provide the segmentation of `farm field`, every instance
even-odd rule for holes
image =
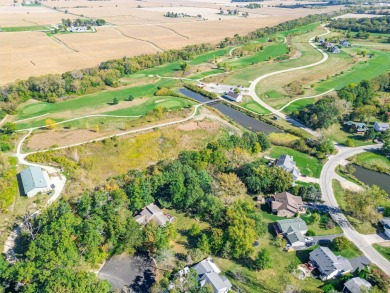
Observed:
[[[304,16],[314,12],[309,9],[284,9],[272,7],[264,7],[263,11],[242,10],[249,12],[249,17],[217,15],[220,7],[230,7],[231,3],[225,0],[217,4],[210,1],[189,2],[184,0],[176,1],[173,7],[168,3],[161,1],[147,1],[140,3],[135,0],[128,1],[120,0],[115,0],[107,2],[79,1],[46,1],[44,6],[10,6],[11,2],[5,1],[0,3],[0,29],[5,28],[0,34],[0,67],[4,70],[0,71],[0,84],[4,84],[20,79],[52,73],[61,73],[71,70],[95,66],[108,59],[139,55],[143,53],[153,53],[174,48],[180,48],[186,45],[201,43],[216,43],[226,37],[231,37],[237,34],[243,35],[258,28],[275,25],[281,22]],[[43,27],[59,24],[63,18],[103,18],[108,22],[106,26],[97,28],[97,33],[81,33],[48,35],[43,32],[35,31]],[[164,17],[164,13],[169,11],[177,11],[181,13],[194,12],[192,17],[172,18]],[[316,11],[318,13],[335,10],[334,6]],[[201,19],[195,18],[198,14],[202,15]]]

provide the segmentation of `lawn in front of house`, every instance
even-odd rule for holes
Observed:
[[[309,228],[307,229],[312,231],[318,236],[337,234],[341,234],[342,230],[337,223],[334,223],[334,227],[329,229],[327,227],[328,221],[331,219],[328,213],[322,213],[318,212],[319,216],[320,216],[320,220],[317,222],[314,221],[313,214],[315,212],[309,212],[309,210],[307,214],[301,214],[301,218],[305,221],[308,227]]]
[[[389,261],[390,261],[390,247],[384,246],[382,246],[378,244],[373,244],[373,247],[383,256]]]
[[[292,156],[294,160],[297,164],[297,166],[300,170],[301,174],[303,174],[312,177],[319,178],[323,165],[318,159],[293,149],[287,147],[277,146],[273,146],[269,152],[270,156],[276,159],[285,154]]]

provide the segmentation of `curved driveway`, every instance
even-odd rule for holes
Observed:
[[[265,108],[275,115],[280,117],[286,120],[296,126],[301,128],[314,136],[318,136],[318,133],[312,130],[301,123],[291,118],[270,106],[259,98],[256,92],[256,85],[262,80],[271,76],[279,74],[298,70],[313,67],[321,64],[327,61],[328,57],[327,53],[321,49],[317,48],[313,42],[315,37],[309,38],[309,44],[318,51],[322,54],[323,58],[320,60],[314,63],[302,66],[277,71],[266,74],[259,77],[252,81],[249,88],[249,93],[252,97],[254,101],[255,101],[263,107]],[[323,36],[328,34],[331,32],[323,26],[326,31],[327,32],[318,36]]]
[[[365,146],[353,148],[343,147],[339,147],[337,148],[339,152],[335,155],[330,156],[329,159],[323,168],[320,177],[320,183],[322,195],[322,199],[324,200],[324,204],[329,207],[329,212],[334,221],[339,224],[343,231],[345,236],[357,246],[369,260],[380,268],[388,275],[390,275],[390,262],[388,261],[368,243],[364,237],[354,229],[342,212],[337,202],[333,191],[332,180],[336,178],[335,168],[344,160],[357,154],[367,151],[381,148],[382,144],[376,144],[378,145]]]

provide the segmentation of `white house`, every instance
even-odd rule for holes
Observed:
[[[276,223],[278,232],[282,233],[283,235],[289,243],[292,248],[305,246],[306,243],[304,234],[306,234],[308,229],[306,223],[300,218],[292,218],[294,219],[278,220]]]
[[[242,95],[240,93],[236,93],[232,91],[228,91],[230,92],[227,92],[222,96],[230,100],[237,102],[242,102]]]
[[[311,262],[313,267],[317,268],[321,275],[321,280],[328,280],[348,273],[353,270],[352,266],[348,259],[341,256],[336,256],[329,248],[325,247],[319,247],[313,251],[309,254],[309,258]]]
[[[389,123],[375,122],[374,127],[375,131],[382,132],[384,132],[389,129]]]
[[[22,171],[19,175],[20,177],[22,187],[23,185],[23,190],[24,194],[28,197],[32,197],[41,192],[46,192],[50,190],[50,179],[46,171],[42,170],[39,166],[30,166]]]
[[[385,217],[380,220],[380,221],[383,226],[385,234],[386,234],[386,236],[390,238],[390,218],[386,217]]]

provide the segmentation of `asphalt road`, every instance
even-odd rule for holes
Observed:
[[[336,176],[335,169],[339,164],[342,161],[350,157],[371,149],[378,149],[383,146],[379,144],[377,145],[365,146],[353,148],[343,147],[338,147],[339,152],[335,155],[329,157],[329,159],[322,169],[320,180],[323,203],[328,206],[330,214],[335,222],[339,224],[343,231],[345,236],[357,246],[369,260],[380,268],[388,275],[390,275],[390,262],[388,261],[367,242],[363,236],[354,229],[340,209],[333,192],[332,181]]]

